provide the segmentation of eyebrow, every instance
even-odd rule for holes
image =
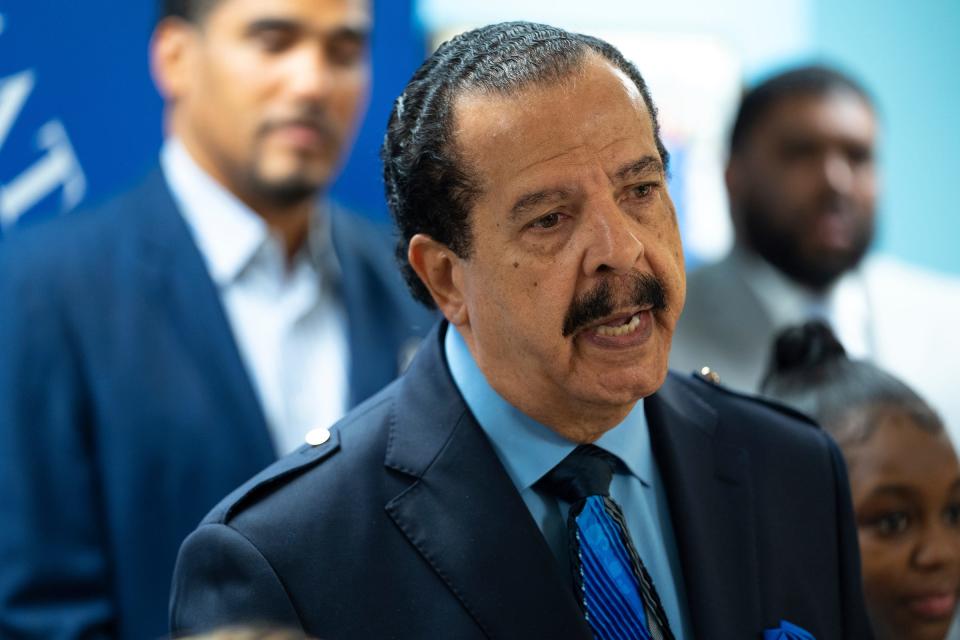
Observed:
[[[304,24],[295,19],[278,17],[267,17],[254,20],[247,25],[245,31],[249,36],[266,31],[304,31]],[[323,34],[332,38],[344,38],[364,42],[369,40],[370,28],[365,26],[342,25]]]
[[[538,205],[546,201],[562,200],[570,197],[570,192],[565,189],[556,188],[541,190],[525,194],[518,198],[510,210],[510,219],[514,220]],[[618,168],[614,175],[618,182],[622,182],[634,176],[651,173],[662,173],[663,165],[659,158],[654,156],[646,156],[627,163]]]
[[[614,175],[618,182],[622,182],[634,176],[651,173],[656,173],[658,174],[663,172],[663,165],[660,159],[654,156],[645,156],[637,160],[624,164],[616,171]]]
[[[566,199],[570,197],[570,192],[564,189],[555,188],[537,191],[525,194],[518,198],[514,205],[510,208],[510,219],[514,220],[543,202],[548,201],[557,201]]]
[[[874,488],[870,493],[871,496],[884,495],[888,495],[905,498],[912,497],[915,493],[911,488],[900,485],[882,485]]]
[[[292,19],[269,17],[271,18],[261,18],[251,21],[247,26],[245,30],[248,34],[253,34],[264,31],[279,30],[302,30],[302,25],[298,22]]]

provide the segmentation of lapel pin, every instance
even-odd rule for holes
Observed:
[[[329,440],[331,435],[329,429],[322,427],[310,429],[305,436],[306,443],[312,446],[318,446],[324,444]]]
[[[705,380],[714,384],[720,384],[721,379],[719,373],[712,369],[708,366],[703,366],[698,373],[701,378]]]

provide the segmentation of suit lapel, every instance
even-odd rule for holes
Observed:
[[[489,442],[463,402],[448,373],[441,351],[445,324],[429,336],[401,383],[404,387],[396,406],[402,407],[392,427],[385,465],[417,478],[411,486],[388,503],[385,508],[407,538],[467,610],[488,638],[538,637],[592,638],[564,575]]]
[[[242,438],[251,451],[251,460],[262,459],[264,466],[276,458],[264,415],[241,357],[217,290],[209,274],[205,263],[184,221],[178,212],[161,172],[156,169],[141,187],[137,200],[142,209],[135,213],[140,230],[141,249],[138,253],[148,292],[147,299],[161,301],[156,307],[157,313],[166,314],[166,324],[179,334],[185,349],[209,385],[209,398],[218,405],[219,411],[228,411],[230,436],[234,439]]]
[[[669,376],[665,385],[645,402],[654,455],[664,481],[683,572],[694,637],[711,637],[719,633],[725,637],[754,637],[760,619],[760,601],[753,497],[747,471],[749,463],[747,452],[722,441],[714,411],[683,383]]]
[[[367,247],[364,242],[371,243],[377,239],[368,237],[357,237],[361,232],[351,226],[350,214],[331,204],[325,209],[330,218],[331,239],[340,269],[339,293],[348,319],[347,328],[350,367],[349,372],[350,406],[354,406],[374,393],[397,376],[399,371],[396,347],[391,335],[395,318],[384,318],[382,311],[391,308],[388,299],[390,292],[385,290],[366,256]]]

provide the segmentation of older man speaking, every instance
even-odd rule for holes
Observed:
[[[383,150],[388,198],[400,230],[407,277],[415,296],[446,316],[401,380],[353,412],[312,448],[302,448],[249,482],[216,508],[182,547],[174,584],[171,619],[176,632],[256,620],[298,626],[319,637],[408,638],[868,638],[845,473],[835,446],[817,428],[775,408],[724,391],[703,380],[667,375],[671,337],[684,300],[683,261],[676,219],[666,182],[667,159],[650,94],[637,69],[605,42],[542,25],[511,23],[477,29],[447,42],[422,65],[395,104]]]

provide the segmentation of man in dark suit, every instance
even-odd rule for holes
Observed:
[[[220,0],[170,3],[151,44],[157,79],[167,102],[168,135],[158,168],[143,184],[96,211],[71,215],[3,242],[0,259],[0,638],[152,638],[166,634],[169,585],[179,544],[223,495],[346,411],[393,380],[432,318],[405,295],[387,233],[320,198],[348,141],[368,84],[366,38],[371,18],[366,0]]]
[[[683,261],[675,212],[666,186],[667,154],[660,139],[655,108],[638,70],[605,42],[538,24],[509,23],[468,32],[441,46],[416,73],[394,106],[383,151],[388,197],[406,249],[406,276],[417,299],[438,307],[445,317],[404,375],[312,443],[269,468],[227,497],[183,544],[175,574],[170,615],[175,633],[257,620],[302,628],[309,634],[331,638],[768,638],[869,639],[845,469],[835,446],[818,428],[786,410],[725,391],[704,380],[667,375],[671,334],[684,301]]]

